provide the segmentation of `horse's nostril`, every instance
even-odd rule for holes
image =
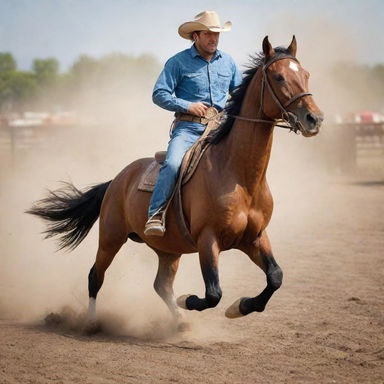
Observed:
[[[316,125],[317,121],[317,119],[312,113],[308,113],[306,116],[307,121],[312,125]]]

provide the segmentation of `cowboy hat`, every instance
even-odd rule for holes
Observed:
[[[198,31],[208,30],[214,32],[223,32],[230,31],[232,26],[232,22],[228,21],[221,26],[219,17],[216,12],[212,11],[204,11],[195,16],[194,21],[186,22],[179,26],[178,32],[180,36],[184,38],[189,40],[191,37],[191,33]]]

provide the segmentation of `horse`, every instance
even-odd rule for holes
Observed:
[[[140,179],[154,158],[138,159],[127,166],[111,181],[95,185],[82,191],[70,184],[66,187],[49,193],[48,197],[36,202],[28,212],[49,221],[46,237],[59,236],[59,247],[73,249],[84,239],[99,216],[99,243],[95,261],[88,275],[89,304],[88,309],[89,319],[96,319],[96,298],[104,280],[105,273],[119,250],[128,239],[146,244],[158,254],[158,269],[153,288],[167,305],[177,325],[181,330],[186,324],[182,309],[202,311],[217,306],[222,296],[219,278],[218,257],[223,250],[236,249],[245,253],[266,274],[266,288],[256,296],[242,297],[235,301],[224,313],[229,318],[237,318],[255,312],[262,312],[273,294],[282,284],[283,273],[274,257],[266,229],[272,215],[273,201],[266,178],[266,174],[271,152],[274,127],[283,125],[307,137],[317,135],[324,117],[308,90],[309,72],[304,69],[296,57],[297,43],[294,35],[288,48],[281,47],[273,48],[266,35],[262,44],[262,52],[252,58],[252,63],[244,73],[242,84],[232,92],[225,108],[226,118],[215,132],[209,137],[210,145],[203,155],[192,177],[182,188],[182,208],[193,242],[189,241],[179,227],[175,202],[170,203],[167,215],[167,229],[164,237],[144,236],[144,229],[147,211],[151,194],[137,189]],[[202,275],[205,285],[205,296],[183,295],[175,299],[173,285],[181,255],[198,252]]]

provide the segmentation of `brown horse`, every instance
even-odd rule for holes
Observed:
[[[266,231],[273,209],[273,200],[265,177],[271,151],[274,126],[282,119],[293,129],[308,137],[318,133],[323,117],[307,88],[309,74],[296,59],[296,41],[294,36],[288,48],[272,48],[267,36],[263,42],[263,53],[254,58],[253,67],[247,70],[241,86],[234,91],[226,108],[227,118],[211,138],[211,144],[204,154],[192,178],[182,189],[184,213],[195,245],[188,241],[179,228],[175,206],[171,204],[167,217],[167,230],[164,237],[146,237],[143,232],[151,193],[138,191],[139,180],[153,158],[140,159],[127,166],[112,181],[94,186],[82,193],[70,184],[68,189],[51,192],[49,197],[38,202],[29,212],[50,221],[46,236],[61,235],[61,247],[75,248],[84,238],[100,214],[99,244],[95,263],[89,272],[89,316],[95,316],[96,296],[103,283],[105,273],[121,246],[129,239],[145,243],[157,253],[159,262],[154,288],[168,306],[178,323],[181,324],[182,314],[179,308],[199,311],[216,306],[223,295],[219,283],[218,261],[220,252],[229,249],[238,249],[246,253],[266,274],[267,286],[258,296],[238,299],[226,312],[226,316],[232,318],[263,311],[269,299],[282,283],[282,272],[274,258]],[[204,299],[194,295],[184,295],[175,300],[173,286],[181,254],[198,252],[206,290]]]

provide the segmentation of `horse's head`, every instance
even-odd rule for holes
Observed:
[[[262,102],[263,112],[270,118],[275,119],[282,118],[290,123],[295,131],[299,130],[306,138],[317,134],[323,119],[323,115],[308,90],[308,86],[309,72],[304,69],[296,58],[297,43],[294,35],[291,43],[287,49],[277,48],[272,48],[267,35],[263,41],[263,50],[265,58],[263,69]]]

